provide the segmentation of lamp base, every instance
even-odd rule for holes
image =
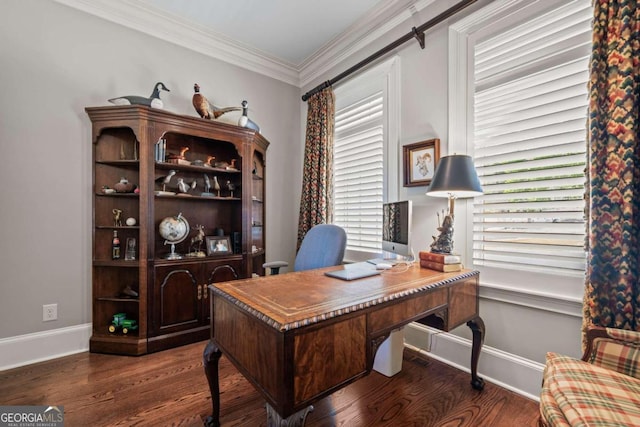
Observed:
[[[434,240],[431,245],[431,252],[438,253],[448,254],[452,253],[453,249],[453,217],[450,213],[444,217],[442,224],[437,230],[441,232],[437,237],[433,236]]]

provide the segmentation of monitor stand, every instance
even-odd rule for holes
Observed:
[[[414,260],[414,256],[408,256],[400,255],[385,251],[381,254],[383,258],[375,258],[367,260],[368,263],[375,265],[382,264],[380,263],[392,265],[412,263]],[[410,252],[413,254],[413,251]]]

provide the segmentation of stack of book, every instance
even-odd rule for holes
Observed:
[[[461,256],[457,254],[445,254],[421,251],[419,253],[420,267],[443,272],[453,272],[462,270]]]

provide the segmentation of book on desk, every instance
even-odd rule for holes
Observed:
[[[462,270],[461,256],[457,254],[446,254],[423,251],[419,251],[420,267],[443,272],[453,272]]]

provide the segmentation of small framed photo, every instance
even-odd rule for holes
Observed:
[[[431,139],[424,141],[410,144],[403,146],[404,183],[404,187],[423,186],[429,185],[434,175],[434,172],[440,157],[440,139]]]
[[[210,256],[229,254],[233,253],[232,249],[229,236],[206,236],[207,255]]]

